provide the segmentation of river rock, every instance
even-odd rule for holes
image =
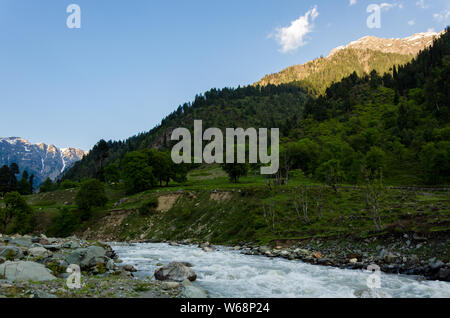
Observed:
[[[448,268],[440,268],[438,275],[438,278],[441,280],[446,281],[450,281],[450,269]]]
[[[9,242],[9,243],[13,245],[26,247],[30,247],[32,244],[31,238],[22,237],[18,237],[13,239]]]
[[[323,257],[322,253],[318,252],[317,252],[313,254],[314,258],[319,259],[323,258]]]
[[[52,253],[43,247],[33,247],[28,250],[28,254],[34,257],[44,257],[44,258],[48,257],[52,255]]]
[[[156,270],[154,275],[157,280],[166,281],[184,282],[187,278],[190,281],[195,281],[197,277],[196,273],[190,268],[178,262],[173,262],[168,265],[160,268]]]
[[[2,274],[5,273],[5,279],[12,281],[47,281],[56,279],[44,265],[33,262],[27,262],[23,261],[13,262],[8,261],[0,265],[0,271]]]
[[[290,252],[287,250],[281,250],[279,254],[280,256],[285,258],[289,257]]]
[[[130,265],[131,264],[127,264],[123,266],[123,269],[128,272],[137,272],[137,271],[134,266]]]
[[[63,244],[62,247],[68,249],[73,249],[80,248],[80,246],[79,242],[75,241],[71,241],[73,240],[69,241]]]
[[[430,262],[430,264],[429,264],[431,269],[433,270],[437,270],[441,268],[444,264],[443,262],[439,261],[433,261],[435,262]]]
[[[416,255],[411,255],[409,258],[409,262],[414,265],[419,264],[420,262],[420,260],[418,256]]]
[[[395,263],[395,262],[397,258],[398,257],[394,254],[390,252],[388,252],[384,255],[383,259],[386,263],[390,264]]]
[[[178,287],[181,285],[177,282],[164,282],[162,286],[163,288],[163,289],[167,290],[179,288]]]
[[[115,265],[114,260],[110,259],[109,259],[106,264],[106,269],[110,270],[114,270],[115,269]]]
[[[57,296],[53,295],[54,294],[47,293],[43,291],[37,290],[39,291],[37,291],[33,294],[32,298],[41,298],[45,299],[58,298]]]
[[[188,267],[193,267],[194,265],[192,263],[188,262],[178,262]]]
[[[353,259],[362,260],[362,255],[358,253],[349,253],[348,255],[347,253],[347,257],[349,260]]]
[[[94,266],[99,263],[103,263],[103,264],[107,262],[107,258],[105,255],[105,249],[99,246],[91,246],[87,248],[81,248],[77,249],[67,256],[66,260],[68,264],[75,264],[79,265],[81,269],[87,269],[90,267]]]
[[[189,280],[185,280],[184,282],[183,280],[183,289],[181,295],[182,298],[208,298],[207,294],[205,290],[197,286],[194,286]]]
[[[55,251],[55,252],[60,250],[61,249],[61,245],[53,244],[45,244],[47,245],[43,245],[43,247],[50,251]]]
[[[199,244],[199,247],[202,248],[206,247],[210,247],[211,244],[208,242],[203,243]]]
[[[0,257],[2,257],[6,259],[9,257],[16,259],[23,259],[24,255],[22,249],[16,246],[0,246]]]
[[[208,246],[205,246],[201,249],[205,252],[213,252],[214,250],[214,249]]]

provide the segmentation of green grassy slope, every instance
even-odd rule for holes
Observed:
[[[95,210],[91,219],[79,225],[76,233],[94,238],[121,240],[140,240],[144,239],[175,240],[190,239],[225,244],[234,244],[244,242],[268,243],[283,240],[296,240],[316,237],[331,238],[353,237],[360,238],[395,233],[448,234],[450,230],[450,193],[438,191],[386,189],[381,198],[383,231],[377,233],[365,203],[363,189],[343,185],[336,194],[331,188],[319,185],[304,177],[294,177],[288,185],[270,190],[266,184],[267,179],[257,175],[244,176],[239,184],[231,184],[216,166],[206,166],[192,171],[186,184],[172,184],[167,188],[154,189],[127,197],[120,186],[108,187],[108,196],[110,200],[106,208]],[[67,206],[76,214],[76,207],[71,205],[77,189],[28,196],[28,201],[39,215],[38,229],[45,231],[60,207]],[[175,202],[168,211],[153,211],[143,217],[139,212],[139,208],[150,199],[160,197],[164,201],[167,196],[177,196]],[[299,193],[300,189],[306,189],[308,205],[308,221],[296,211],[292,194]],[[121,197],[127,200],[119,206],[113,206]],[[320,205],[321,215],[317,212]]]

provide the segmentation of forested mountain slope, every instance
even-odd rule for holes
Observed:
[[[355,73],[328,88],[325,95],[308,102],[305,108],[304,120],[290,133],[291,143],[300,143],[307,155],[295,166],[324,180],[329,176],[329,172],[333,171],[342,182],[357,182],[361,180],[361,168],[382,169],[384,178],[394,183],[409,184],[448,184],[450,179],[450,35],[447,31],[429,48],[420,53],[417,58],[403,66],[393,67],[393,76],[389,73],[381,75],[374,71],[367,75],[360,77]]]
[[[322,94],[333,82],[338,82],[343,78],[355,72],[360,76],[373,70],[382,74],[391,70],[393,65],[401,65],[411,61],[419,52],[433,43],[433,39],[440,35],[432,31],[426,33],[421,33],[402,39],[386,39],[368,36],[341,47],[335,48],[328,57],[316,59],[305,64],[292,66],[285,69],[280,72],[268,75],[255,84],[260,85],[265,85],[272,84],[276,85],[295,82],[298,85],[304,87],[317,94]]]
[[[170,146],[170,135],[174,128],[183,127],[193,130],[194,120],[202,120],[204,129],[211,127],[222,128],[247,127],[263,127],[267,128],[280,127],[281,134],[287,134],[292,126],[300,120],[308,96],[302,88],[292,85],[269,85],[264,87],[255,87],[251,86],[235,88],[213,89],[202,95],[198,95],[193,102],[179,106],[177,110],[162,120],[161,124],[149,131],[130,138],[124,141],[110,142],[101,141],[91,150],[89,154],[76,164],[64,175],[64,179],[78,180],[88,177],[101,177],[101,169],[111,163],[121,159],[128,152],[153,147],[165,149]]]
[[[123,142],[100,142],[88,155],[65,174],[64,178],[78,180],[87,177],[102,177],[102,170],[108,163],[119,162],[127,152],[151,147],[170,148],[170,132],[177,127],[192,128],[195,119],[202,119],[205,127],[279,127],[282,135],[282,172],[298,169],[310,177],[326,182],[358,183],[365,178],[361,170],[382,171],[385,180],[392,184],[448,184],[450,176],[450,132],[449,119],[450,37],[448,32],[444,32],[440,38],[436,38],[430,48],[424,50],[410,62],[401,66],[391,65],[392,70],[382,75],[375,70],[360,76],[356,72],[327,88],[322,96],[315,98],[306,94],[303,88],[289,84],[245,87],[234,89],[212,90],[197,97],[193,103],[181,106],[148,133],[138,135]]]

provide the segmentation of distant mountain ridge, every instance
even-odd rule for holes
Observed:
[[[393,65],[403,65],[410,61],[423,49],[433,44],[434,39],[438,38],[443,33],[429,32],[418,33],[406,38],[393,38],[389,39],[379,38],[372,36],[367,36],[343,46],[338,47],[332,50],[326,58],[322,57],[306,63],[289,67],[277,73],[271,74],[266,76],[255,84],[263,86],[270,84],[277,85],[295,82],[300,85],[320,94],[334,82],[338,82],[343,78],[355,72],[360,76],[375,70],[381,74],[389,71]]]
[[[385,53],[394,53],[406,55],[417,55],[420,51],[429,46],[432,45],[434,39],[443,33],[439,34],[435,32],[425,32],[423,33],[418,33],[406,38],[379,38],[372,36],[367,36],[352,42],[347,45],[338,47],[332,50],[329,57],[344,49],[351,49],[370,50],[379,51]]]
[[[53,145],[48,145],[43,143],[33,144],[23,138],[17,137],[9,137],[5,138],[0,138],[0,166],[4,165],[8,165],[14,162],[18,164],[22,173],[25,169],[30,174],[35,174],[35,182],[34,186],[37,187],[49,177],[54,180],[62,173],[68,169],[76,162],[82,159],[88,153],[84,151],[76,148],[59,148]]]

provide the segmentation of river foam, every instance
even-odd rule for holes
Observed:
[[[361,270],[348,270],[330,267],[307,264],[297,260],[291,261],[285,259],[246,255],[222,246],[213,252],[205,252],[195,246],[172,246],[162,243],[142,243],[138,244],[111,244],[115,251],[125,263],[134,265],[138,270],[137,276],[142,278],[147,276],[151,277],[160,264],[167,264],[173,261],[183,261],[192,263],[198,276],[196,283],[209,292],[210,297],[253,298],[269,298],[336,297],[341,298],[358,297],[362,295],[370,296],[399,297],[439,297],[450,298],[450,283],[437,281],[420,281],[416,277],[381,273],[381,288],[374,291],[367,288],[367,278],[372,274]]]

